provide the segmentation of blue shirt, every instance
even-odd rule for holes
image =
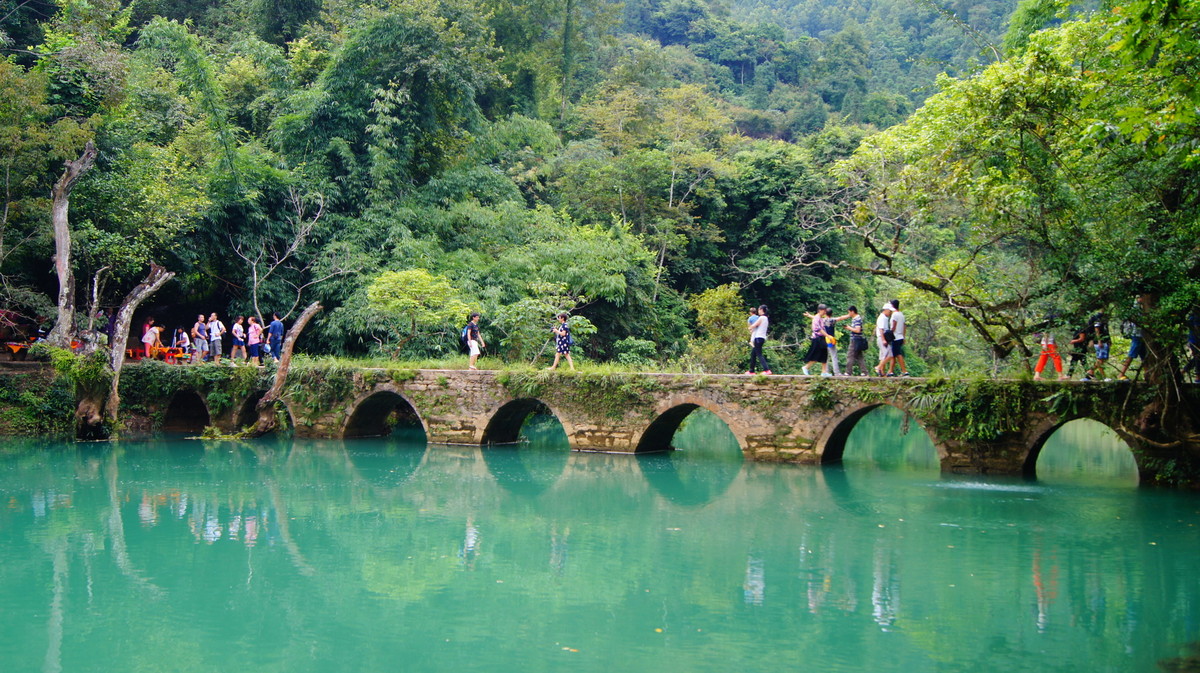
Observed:
[[[275,319],[269,325],[267,331],[270,338],[282,338],[284,331],[284,327],[281,320]]]

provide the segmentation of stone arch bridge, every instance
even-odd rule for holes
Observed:
[[[770,376],[659,374],[588,374],[567,372],[352,369],[343,368],[325,373],[317,368],[296,374],[281,406],[299,437],[350,438],[387,435],[396,423],[419,425],[430,443],[484,445],[517,441],[523,421],[534,412],[550,412],[561,422],[572,450],[635,453],[670,450],[672,437],[688,414],[702,407],[726,422],[748,460],[813,464],[839,462],[847,439],[856,422],[876,407],[889,404],[905,412],[925,429],[937,451],[943,472],[1007,474],[1032,474],[1043,443],[1061,424],[1086,417],[1108,425],[1130,445],[1144,481],[1155,481],[1159,470],[1181,451],[1165,452],[1125,429],[1142,412],[1152,392],[1148,386],[1129,383],[1100,384],[902,379],[855,379]],[[254,391],[209,417],[209,423],[229,433],[253,419],[253,406],[263,391]],[[165,404],[164,428],[173,423],[172,409],[191,408],[193,416],[204,415],[205,397],[183,389]],[[1188,393],[1192,412],[1198,408],[1196,390]],[[193,396],[181,405],[179,396]]]

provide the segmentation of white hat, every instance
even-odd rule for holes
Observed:
[[[890,303],[892,302],[885,302],[881,310],[890,310],[894,311],[895,307]]]

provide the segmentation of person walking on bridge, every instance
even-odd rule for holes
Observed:
[[[1056,315],[1052,314],[1047,316],[1041,332],[1037,335],[1041,346],[1041,352],[1034,370],[1033,380],[1040,380],[1048,359],[1052,361],[1060,380],[1067,378],[1063,373],[1062,360],[1057,350],[1055,337],[1052,331],[1052,324],[1056,319]]]
[[[566,312],[562,312],[557,315],[558,325],[551,329],[555,337],[555,346],[556,350],[553,364],[546,369],[555,371],[561,359],[564,355],[571,371],[575,370],[570,350],[573,345],[573,339],[570,334],[570,328],[567,321],[569,316]]]
[[[1096,361],[1092,369],[1085,374],[1082,380],[1090,381],[1100,378],[1106,380],[1105,367],[1110,355],[1111,341],[1108,325],[1109,321],[1105,311],[1102,306],[1089,320],[1089,338],[1095,350]]]
[[[898,299],[894,299],[890,302],[894,310],[890,316],[891,328],[893,335],[891,347],[893,361],[900,366],[900,376],[909,377],[909,372],[904,359],[906,331],[906,317],[900,309],[900,303]]]
[[[1086,360],[1087,356],[1088,330],[1085,326],[1075,330],[1069,343],[1070,347],[1070,359],[1065,377],[1068,381],[1072,378],[1074,370],[1077,364],[1086,374],[1087,369]]]
[[[819,304],[815,314],[804,313],[811,318],[810,344],[802,370],[805,376],[811,376],[810,367],[819,362],[822,367],[821,376],[832,376],[828,371],[828,349],[826,340],[825,319],[827,315],[828,307],[824,304]]]
[[[747,374],[754,374],[757,368],[763,375],[772,375],[769,364],[763,353],[763,349],[767,336],[767,332],[769,325],[769,311],[767,305],[760,305],[757,310],[758,317],[749,323],[751,350],[750,365]]]
[[[879,377],[890,375],[893,366],[891,345],[893,337],[891,326],[891,316],[894,308],[890,302],[883,305],[876,322],[875,335],[879,351],[879,363],[875,368],[875,372]]]
[[[858,312],[857,307],[852,305],[846,311],[850,321],[846,328],[850,335],[850,341],[847,353],[846,372],[847,376],[855,376],[855,365],[857,365],[860,376],[869,376],[864,355],[869,345],[863,331],[863,318]]]
[[[466,337],[469,355],[469,370],[477,370],[476,363],[481,351],[486,345],[480,333],[479,324],[481,316],[477,311],[470,315],[469,320],[465,328]]]

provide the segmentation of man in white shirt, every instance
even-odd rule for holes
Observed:
[[[899,299],[892,299],[891,304],[895,310],[893,310],[890,318],[891,322],[891,329],[893,333],[893,340],[891,346],[893,361],[898,364],[901,371],[900,376],[909,376],[904,357],[904,350],[906,327],[905,316],[899,308]]]
[[[218,319],[218,315],[215,312],[210,315],[207,325],[209,340],[209,350],[214,364],[220,364],[222,352],[222,336],[226,331],[225,325]]]
[[[875,333],[879,350],[879,363],[875,369],[877,376],[888,376],[892,365],[892,352],[890,340],[884,335],[891,331],[891,317],[893,310],[891,303],[885,303],[877,319]]]

